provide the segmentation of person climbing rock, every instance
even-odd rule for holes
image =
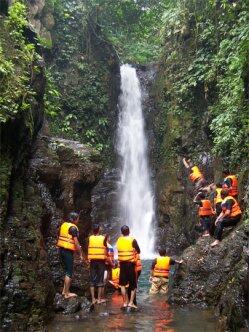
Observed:
[[[190,159],[186,160],[186,158],[183,158],[183,163],[185,167],[189,172],[189,178],[190,180],[194,185],[196,191],[200,191],[201,189],[207,185],[207,181],[205,180],[203,175],[198,167],[199,166],[194,165]]]
[[[222,211],[218,217],[215,222],[216,227],[214,237],[217,239],[210,245],[213,247],[219,244],[222,238],[223,229],[230,226],[234,226],[240,221],[242,214],[242,212],[238,203],[236,199],[230,195],[229,190],[227,189],[222,189],[221,194],[221,196],[223,200],[221,204],[222,210]]]
[[[77,225],[79,221],[79,214],[75,212],[70,212],[67,219],[68,221],[64,221],[60,228],[59,237],[57,243],[57,245],[59,248],[61,260],[65,271],[64,284],[62,294],[66,299],[77,296],[75,293],[70,293],[70,288],[72,280],[73,269],[74,257],[74,251],[78,251],[80,255],[80,259],[83,260],[83,255],[81,247],[79,241],[79,233]]]
[[[108,236],[100,235],[100,228],[98,224],[93,224],[93,235],[90,236],[88,242],[88,259],[90,262],[90,289],[92,301],[92,304],[99,304],[107,302],[102,298],[104,285],[104,274],[106,269],[107,249],[107,240]],[[95,297],[95,288],[97,288],[97,300]]]
[[[120,266],[120,281],[121,291],[123,298],[124,303],[123,306],[124,307],[138,308],[134,303],[134,299],[136,294],[137,283],[136,268],[136,254],[140,254],[140,249],[136,240],[130,236],[130,231],[128,226],[124,225],[121,228],[121,232],[122,234],[117,241],[116,246],[118,250],[118,258]],[[131,294],[129,299],[128,294],[126,287],[128,283],[131,293]]]
[[[194,201],[194,203],[198,204],[199,208],[198,213],[200,221],[201,226],[203,230],[203,232],[202,236],[205,237],[210,236],[210,232],[212,224],[212,218],[214,214],[214,209],[213,211],[212,205],[210,200],[206,199],[206,195],[204,192],[200,192],[195,196]]]
[[[238,180],[236,176],[230,174],[229,170],[223,170],[223,174],[224,178],[222,185],[223,190],[224,189],[228,189],[229,191],[229,195],[235,197],[233,198],[238,199]]]
[[[151,269],[151,278],[150,276],[151,287],[149,291],[150,294],[155,294],[159,293],[163,294],[167,294],[168,291],[169,277],[170,266],[175,264],[176,263],[182,264],[183,260],[180,261],[174,260],[168,256],[167,256],[165,248],[159,248],[158,253],[159,251],[159,257],[158,257],[152,262]]]
[[[222,188],[222,184],[220,183],[216,183],[216,187],[214,191],[214,207],[216,215],[218,215],[219,216],[222,210],[221,206],[222,200],[221,194]]]

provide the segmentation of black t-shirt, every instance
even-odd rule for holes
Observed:
[[[196,200],[194,203],[198,205],[199,207],[203,207],[201,206],[203,205],[201,200]]]
[[[154,270],[155,266],[157,262],[157,258],[155,259],[154,259],[151,266],[151,270]],[[171,257],[170,260],[169,264],[171,265],[174,265],[175,263],[175,259],[174,261]]]

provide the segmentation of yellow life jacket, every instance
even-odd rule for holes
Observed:
[[[170,257],[166,256],[161,256],[156,258],[156,264],[153,271],[153,276],[158,277],[163,277],[168,278],[169,274],[170,266]]]
[[[107,257],[107,249],[104,245],[104,241],[105,237],[102,235],[92,235],[89,237],[88,254],[88,260],[105,260]]]
[[[216,188],[214,202],[215,206],[217,203],[221,203],[222,201],[221,193],[222,189],[223,188]]]
[[[203,205],[199,207],[199,216],[210,216],[214,214],[210,200],[203,199],[202,201],[201,199],[202,204]]]
[[[135,250],[132,245],[133,240],[135,240],[132,237],[128,236],[120,236],[116,244],[116,246],[118,250],[118,260],[122,262],[124,261],[129,262],[135,262],[135,254],[136,254]]]
[[[108,281],[114,286],[114,287],[118,289],[119,287],[119,283],[120,269],[118,266],[117,268],[113,268],[111,274],[111,280]]]
[[[192,173],[189,176],[189,177],[192,182],[197,182],[195,181],[201,178],[203,178],[203,176],[199,168],[197,167],[199,166],[193,166],[191,169]]]
[[[230,188],[228,188],[229,192],[229,195],[232,196],[237,196],[238,194],[238,180],[236,176],[234,175],[231,175],[227,176],[224,180],[224,182],[228,179],[231,179],[232,183]],[[224,183],[223,187],[224,188],[226,189],[227,187],[226,183],[225,185]]]
[[[77,250],[73,237],[69,232],[70,227],[75,227],[77,230],[78,232],[78,227],[74,224],[69,222],[65,222],[61,225],[60,230],[59,237],[57,242],[57,246],[63,248],[75,251]]]
[[[229,217],[235,217],[241,214],[242,214],[242,212],[238,203],[236,199],[235,198],[231,196],[228,196],[223,200],[222,205],[222,209],[224,213],[226,210],[225,204],[227,200],[231,200],[230,199],[234,201],[234,205],[233,203],[231,210]]]
[[[142,266],[141,259],[139,254],[136,254],[136,272],[138,272],[142,270]]]

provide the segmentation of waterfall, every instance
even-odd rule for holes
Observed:
[[[153,256],[154,248],[154,239],[153,220],[155,215],[153,197],[150,182],[150,177],[148,168],[147,141],[145,133],[141,99],[142,98],[139,80],[136,73],[136,70],[129,65],[127,64],[121,66],[121,93],[119,103],[120,114],[119,116],[117,149],[118,153],[121,158],[121,165],[120,206],[122,223],[130,226],[131,234],[137,241],[141,250],[141,256],[144,258],[149,258]]]

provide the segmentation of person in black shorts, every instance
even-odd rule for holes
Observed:
[[[92,304],[99,304],[104,303],[107,301],[102,298],[104,285],[104,275],[106,268],[106,264],[105,264],[107,257],[107,240],[108,236],[100,235],[100,229],[99,225],[95,224],[93,226],[93,235],[90,236],[88,242],[88,259],[90,262],[90,289],[92,300]],[[95,296],[95,288],[99,289],[98,290],[98,295],[96,300]]]
[[[134,304],[134,300],[136,293],[137,283],[136,266],[135,262],[136,258],[136,254],[140,254],[140,249],[136,240],[129,236],[130,231],[128,226],[124,225],[121,229],[122,236],[120,236],[116,244],[118,251],[118,258],[120,266],[120,274],[119,283],[121,287],[121,290],[124,302],[124,307],[129,307],[136,308],[138,307]],[[130,293],[130,297],[129,299],[126,287],[129,284]]]
[[[80,258],[83,262],[83,255],[81,247],[79,243],[79,233],[77,225],[79,221],[79,214],[75,212],[71,212],[68,216],[68,221],[63,222],[60,228],[59,239],[58,237],[57,245],[59,249],[61,261],[64,268],[65,273],[64,284],[62,295],[66,298],[74,297],[76,294],[70,292],[70,287],[72,279],[74,258],[74,251],[78,251],[80,255]]]

